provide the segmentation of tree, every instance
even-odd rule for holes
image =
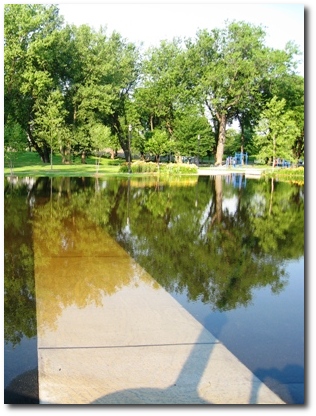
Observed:
[[[305,119],[304,96],[304,77],[294,74],[285,74],[284,76],[276,78],[270,88],[272,94],[277,96],[280,99],[285,98],[285,110],[288,110],[292,111],[293,117],[299,129],[298,134],[293,144],[293,152],[297,160],[304,157],[304,138],[305,130],[304,125]]]
[[[58,90],[53,90],[45,102],[38,100],[35,107],[35,121],[33,125],[33,137],[36,139],[38,146],[41,142],[41,147],[46,149],[50,147],[50,157],[51,169],[52,167],[52,156],[54,148],[60,150],[63,146],[63,138],[61,133],[65,128],[65,118],[67,113],[64,107],[62,93]]]
[[[156,128],[166,129],[170,136],[173,132],[174,126],[175,112],[179,104],[180,97],[182,93],[181,80],[182,73],[181,68],[182,52],[179,39],[174,39],[172,42],[162,41],[158,47],[153,47],[148,49],[143,60],[142,67],[142,75],[140,83],[135,92],[135,104],[138,109],[144,129],[152,131]]]
[[[100,161],[100,152],[101,150],[106,148],[107,147],[111,144],[111,132],[109,127],[107,127],[100,123],[92,125],[90,133],[92,138],[92,146],[96,152],[97,157],[96,162],[97,168],[97,172],[98,172]]]
[[[179,156],[193,156],[197,158],[206,156],[214,144],[215,141],[208,121],[205,116],[201,114],[196,106],[188,106],[182,109],[177,112],[174,122],[174,130],[171,139],[173,143],[173,151]]]
[[[126,161],[129,153],[127,127],[130,122],[127,118],[127,104],[130,100],[134,85],[137,81],[138,73],[137,63],[138,57],[138,51],[134,45],[123,40],[121,36],[114,32],[109,37],[103,27],[97,33],[86,25],[77,28],[72,26],[73,38],[73,51],[75,63],[75,69],[67,92],[72,124],[77,142],[77,151],[81,152],[83,162],[85,162],[85,154],[91,147],[90,127],[96,123],[101,123],[111,128],[112,135],[116,137],[125,153]]]
[[[27,143],[27,139],[26,132],[24,131],[19,123],[12,121],[7,122],[4,128],[4,146],[5,158],[9,160],[11,175],[12,177],[13,173],[14,164],[16,157],[18,151],[25,150]]]
[[[225,29],[214,29],[209,33],[205,30],[198,31],[196,43],[188,42],[188,55],[187,66],[192,68],[192,82],[195,82],[195,88],[202,101],[210,113],[217,141],[216,154],[216,164],[218,165],[222,163],[226,138],[226,125],[235,118],[237,113],[246,113],[247,109],[252,109],[261,102],[264,80],[282,76],[291,66],[294,49],[287,52],[269,50],[264,44],[265,33],[263,29],[244,22],[233,22],[226,25]]]
[[[166,154],[171,151],[170,150],[170,141],[167,132],[159,129],[155,129],[150,139],[147,141],[145,149],[147,152],[155,156],[156,161],[159,165],[160,157],[161,155]]]
[[[236,130],[237,129],[230,128],[226,130],[226,134],[225,151],[226,155],[234,155],[236,151],[237,152],[241,151],[240,147],[241,137],[241,133]]]
[[[254,140],[258,150],[257,157],[261,159],[271,160],[274,168],[277,157],[278,158],[286,159],[292,161],[293,159],[293,148],[294,142],[299,133],[299,129],[294,119],[293,112],[285,110],[286,103],[284,99],[278,101],[277,97],[273,97],[271,101],[267,104],[267,108],[263,111],[258,125],[256,129],[256,135]]]
[[[27,133],[30,144],[39,154],[43,162],[49,162],[48,148],[37,142],[34,132],[35,111],[40,102],[45,102],[51,91],[57,88],[59,81],[59,41],[57,29],[61,27],[62,21],[58,14],[58,8],[52,5],[30,4],[11,4],[5,5],[4,18],[4,71],[5,123],[9,120],[16,120]]]

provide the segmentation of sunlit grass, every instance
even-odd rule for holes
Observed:
[[[103,158],[100,159],[99,167],[96,163],[97,159],[93,156],[88,157],[85,164],[82,164],[79,158],[75,158],[70,164],[63,164],[62,159],[60,155],[53,155],[52,165],[49,163],[43,163],[37,153],[33,152],[17,152],[11,155],[11,159],[13,166],[13,175],[18,176],[92,176],[118,173],[120,166],[124,161],[118,159],[114,160]],[[9,164],[10,159],[6,156],[4,164],[4,175],[7,176],[11,175],[10,162]]]

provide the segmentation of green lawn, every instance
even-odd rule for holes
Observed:
[[[53,161],[52,165],[42,162],[39,156],[36,152],[15,152],[10,155],[13,165],[13,174],[16,176],[90,176],[112,174],[118,173],[120,165],[125,162],[124,160],[118,159],[113,160],[106,158],[101,158],[99,167],[96,166],[96,158],[92,156],[87,157],[86,164],[82,164],[79,158],[77,158],[70,164],[62,164],[61,155],[53,155]],[[5,157],[4,166],[4,172],[5,176],[9,176],[11,173],[9,157]]]

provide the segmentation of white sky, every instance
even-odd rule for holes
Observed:
[[[164,39],[170,40],[174,37],[186,38],[195,36],[198,29],[210,29],[223,27],[225,20],[241,20],[265,27],[267,35],[266,40],[268,46],[279,49],[284,49],[285,45],[289,40],[293,40],[304,53],[304,4],[291,3],[239,3],[235,2],[223,3],[182,2],[178,1],[166,2],[158,2],[150,1],[136,2],[131,0],[122,2],[83,3],[73,2],[59,3],[60,14],[64,16],[66,22],[78,25],[87,24],[97,30],[102,26],[106,26],[109,34],[116,30],[126,39],[137,44],[143,42],[145,47],[157,45]],[[303,65],[301,71],[303,75]]]

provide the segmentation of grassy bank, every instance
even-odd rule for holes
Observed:
[[[53,155],[52,165],[49,163],[43,163],[36,152],[15,152],[5,157],[4,166],[4,176],[10,176],[13,171],[13,176],[31,176],[36,177],[43,176],[56,177],[60,176],[69,177],[119,175],[121,176],[128,175],[128,167],[124,159],[118,158],[117,159],[101,158],[97,167],[97,158],[93,156],[87,157],[85,164],[82,164],[79,157],[73,159],[71,164],[63,164],[61,155],[57,154]],[[294,182],[304,184],[304,168],[272,168],[266,166],[248,165],[243,167],[229,168],[221,167],[220,171],[228,171],[238,173],[244,173],[254,168],[262,171],[261,176],[268,177],[273,177],[280,181]],[[197,175],[197,170],[195,165],[185,164],[181,165],[171,164],[161,164],[158,170],[157,165],[153,163],[143,163],[136,161],[132,164],[131,169],[133,174],[151,174],[164,173],[178,175]],[[200,170],[205,172],[205,174],[212,170],[209,166],[200,166]],[[12,172],[10,167],[10,161],[14,167]]]
[[[304,183],[304,167],[299,167],[297,168],[277,168],[273,169],[271,168],[264,173],[265,178],[266,177],[272,177],[279,181],[297,183],[301,185],[305,184]]]
[[[10,158],[13,164],[13,175],[18,176],[82,176],[91,176],[111,174],[115,174],[119,172],[120,167],[124,162],[122,159],[116,159],[112,160],[107,158],[101,158],[99,166],[97,166],[97,158],[93,156],[88,156],[84,165],[79,158],[75,158],[70,164],[63,164],[62,161],[61,155],[53,155],[52,165],[49,163],[43,163],[37,153],[33,152],[16,152],[9,157],[5,158],[4,167],[4,172],[5,176],[11,175],[10,162]]]

